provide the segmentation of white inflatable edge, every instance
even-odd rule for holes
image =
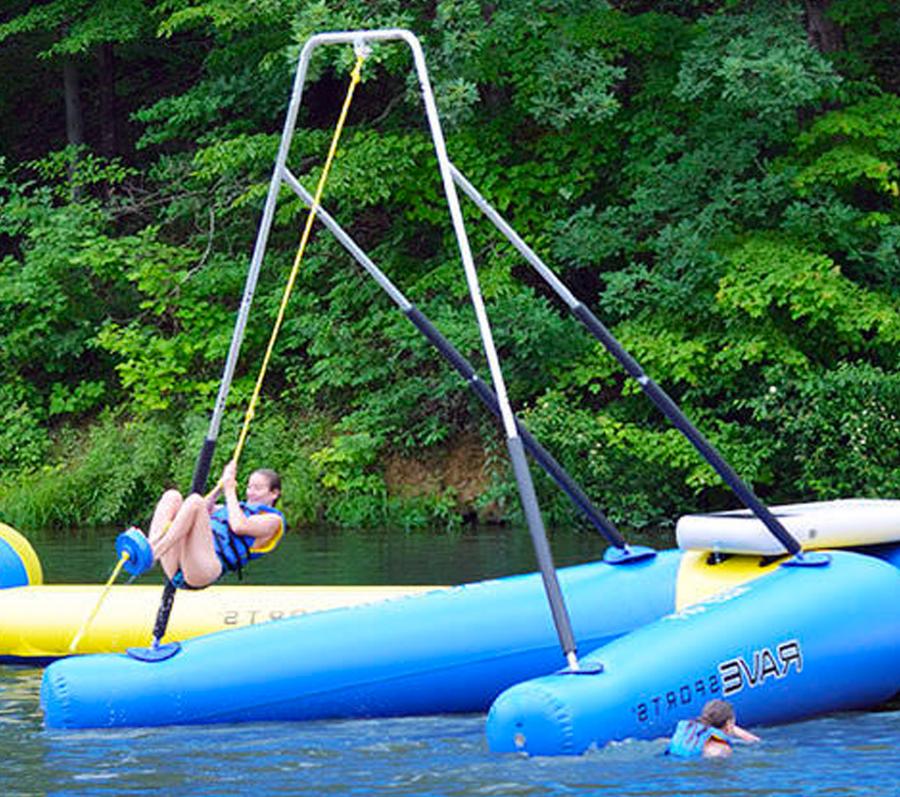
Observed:
[[[888,543],[900,541],[900,499],[862,499],[857,498],[776,506],[768,508],[805,549],[853,547]],[[765,526],[749,509],[724,512],[681,516],[676,525],[677,545],[684,550],[703,550],[742,554],[772,555],[784,553],[784,548]]]

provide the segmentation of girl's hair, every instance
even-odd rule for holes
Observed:
[[[275,470],[267,468],[260,468],[253,471],[253,473],[261,475],[266,479],[270,489],[278,492],[278,496],[273,503],[276,503],[281,494],[282,489],[281,478],[279,474]]]

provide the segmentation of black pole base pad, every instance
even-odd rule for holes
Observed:
[[[144,648],[128,648],[126,652],[128,656],[137,660],[152,663],[167,660],[177,654],[181,649],[180,643],[176,642],[172,642]]]
[[[617,565],[622,564],[628,564],[649,559],[656,556],[656,551],[648,547],[642,546],[628,546],[624,549],[611,547],[606,550],[603,559],[605,563]]]

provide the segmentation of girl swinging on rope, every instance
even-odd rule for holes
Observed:
[[[335,157],[339,140],[368,49],[361,45],[356,48],[356,60],[348,89],[310,209],[263,361],[233,460],[225,466],[220,483],[226,502],[223,508],[214,504],[219,488],[206,499],[196,493],[184,498],[175,490],[167,491],[160,500],[154,513],[147,541],[152,551],[152,561],[160,561],[172,584],[177,587],[199,589],[212,584],[227,570],[239,571],[248,561],[272,550],[283,535],[285,527],[284,516],[274,506],[280,494],[280,479],[274,471],[258,470],[251,474],[247,487],[247,501],[241,504],[236,497],[236,463],[243,445],[275,343],[284,318],[287,305],[311,232],[327,177]],[[150,556],[142,554],[135,535],[145,540],[137,530],[130,529],[120,535],[123,565],[135,552],[142,564],[151,565]],[[143,568],[133,568],[128,572],[143,572]]]
[[[227,571],[236,571],[240,575],[244,564],[269,552],[278,544],[286,528],[284,516],[275,506],[281,494],[281,479],[275,471],[268,469],[254,470],[247,481],[246,501],[239,501],[236,492],[236,463],[232,461],[225,465],[218,487],[206,498],[196,493],[183,498],[177,490],[167,490],[156,506],[148,535],[154,561],[159,561],[168,577],[177,588],[201,589],[215,582]],[[219,494],[224,494],[225,505],[215,504]]]

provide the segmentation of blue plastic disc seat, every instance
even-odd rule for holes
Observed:
[[[127,552],[128,558],[124,566],[125,570],[132,575],[140,575],[149,570],[153,565],[153,555],[151,546],[148,539],[141,530],[135,527],[130,527],[117,537],[115,546],[117,555],[120,559]]]

